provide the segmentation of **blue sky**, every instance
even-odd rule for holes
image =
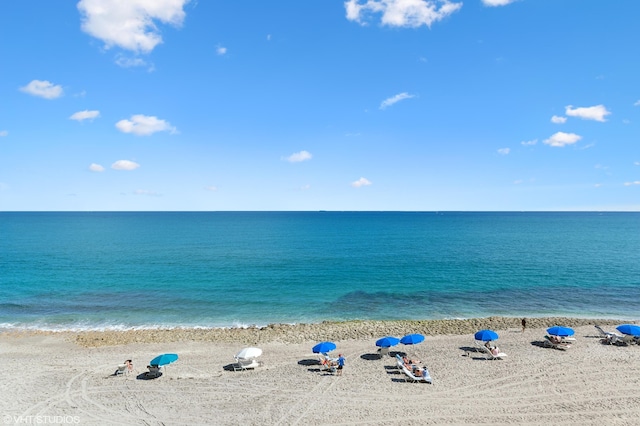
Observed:
[[[640,210],[640,34],[637,30],[640,2],[593,0],[340,0],[269,1],[149,0],[87,0],[75,1],[21,0],[0,4],[0,210],[411,210]]]

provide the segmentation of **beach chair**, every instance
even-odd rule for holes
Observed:
[[[508,355],[502,352],[499,352],[495,354],[487,347],[483,344],[480,344],[476,339],[476,346],[479,350],[481,352],[484,354],[486,359],[491,360],[495,360],[502,359]]]
[[[636,336],[630,335],[624,335],[622,338],[623,343],[626,345],[636,344],[637,343]]]
[[[404,362],[401,356],[397,354],[396,353],[396,357],[397,367],[400,369],[404,368]]]
[[[562,343],[562,341],[560,340],[556,340],[547,335],[543,336],[545,337],[544,346],[547,347],[560,350],[565,350],[570,349],[571,345],[567,343]]]
[[[254,368],[259,367],[263,364],[261,362],[255,359],[249,359],[235,358],[236,362],[234,365],[234,371],[252,369],[256,369]]]
[[[608,332],[604,330],[598,325],[593,325],[598,331],[604,342],[608,344],[621,345],[628,345],[628,338],[625,342],[625,336],[614,332]]]
[[[115,376],[124,375],[128,373],[127,365],[125,364],[119,364],[114,374]]]
[[[161,374],[160,369],[162,368],[161,367],[154,365],[150,365],[147,367],[149,371],[146,373],[146,377],[155,378],[155,377],[159,377]]]
[[[506,353],[500,352],[495,353],[491,350],[490,349],[485,347],[484,350],[485,356],[486,354],[486,359],[491,360],[498,360],[502,359],[508,355]]]
[[[405,381],[410,381],[414,383],[418,382],[422,382],[432,384],[432,379],[428,371],[425,366],[423,369],[426,373],[425,375],[419,376],[415,376],[412,371],[403,366],[402,370],[406,377],[405,376]]]
[[[333,373],[336,372],[337,363],[337,359],[329,357],[329,356],[325,354],[320,354],[319,357],[320,364],[322,365],[323,369],[323,370],[328,371]]]

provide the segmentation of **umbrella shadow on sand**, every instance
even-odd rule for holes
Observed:
[[[378,353],[365,353],[360,356],[361,359],[369,361],[378,360],[382,359],[381,355]]]
[[[308,366],[317,365],[321,365],[320,361],[317,359],[301,359],[303,360],[299,360],[298,363],[299,365]]]
[[[135,378],[138,380],[152,380],[160,377],[164,374],[161,372],[160,372],[153,374],[149,372],[145,372],[140,374]]]

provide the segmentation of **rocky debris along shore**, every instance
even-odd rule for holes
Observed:
[[[461,335],[472,334],[481,329],[491,329],[499,332],[521,328],[521,318],[505,317],[488,317],[484,318],[433,320],[355,321],[334,322],[328,321],[309,324],[272,324],[261,327],[256,326],[223,328],[186,328],[114,330],[72,332],[68,331],[57,332],[53,331],[15,330],[1,332],[8,337],[21,337],[32,335],[63,334],[69,340],[83,347],[115,346],[136,343],[205,342],[229,342],[256,345],[269,342],[300,343],[307,341],[335,341],[361,339],[375,339],[388,335],[399,337],[412,333],[420,333],[426,336],[441,335]],[[620,324],[624,321],[609,319],[590,319],[559,317],[535,317],[527,319],[527,328],[536,329],[544,329],[554,325],[577,327],[596,324],[612,327]]]
[[[273,324],[262,327],[224,328],[183,328],[116,331],[89,331],[77,333],[70,333],[69,338],[80,346],[91,347],[123,345],[133,343],[158,343],[188,341],[201,342],[234,342],[250,345],[256,345],[267,342],[300,343],[307,341],[335,341],[370,338],[375,339],[386,335],[401,336],[412,333],[420,333],[426,335],[460,335],[471,334],[485,328],[501,331],[521,328],[521,318],[501,317],[441,320],[368,321],[325,322],[310,324]],[[598,324],[605,326],[614,326],[620,324],[621,320],[599,319],[584,319],[560,317],[542,317],[540,318],[527,318],[527,328],[537,328],[542,329],[555,325],[575,327]]]

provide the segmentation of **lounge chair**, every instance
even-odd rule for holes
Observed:
[[[156,365],[150,365],[147,367],[149,371],[146,374],[147,377],[149,377],[153,378],[158,377],[162,374],[160,371],[161,367]]]
[[[432,379],[426,367],[423,367],[423,371],[427,372],[426,373],[425,375],[419,376],[415,376],[412,371],[403,366],[402,370],[405,375],[406,376],[405,381],[418,382],[423,382],[432,384]]]
[[[621,339],[617,338],[619,343],[626,345],[638,344],[638,336],[628,335],[623,335]]]
[[[595,325],[594,327],[598,330],[605,343],[609,344],[622,345],[626,345],[630,344],[633,339],[633,336],[627,336],[613,332],[608,332],[604,330],[599,326]]]
[[[128,373],[127,365],[125,364],[119,364],[117,367],[116,371],[114,372],[114,376],[124,375]]]
[[[262,364],[261,362],[255,359],[248,359],[236,358],[236,362],[234,365],[234,371],[251,369],[255,369],[257,367],[261,366]]]
[[[561,339],[559,340],[554,339],[547,335],[543,336],[545,337],[544,346],[547,347],[556,349],[561,350],[565,350],[570,349],[571,345],[567,343],[563,343]]]
[[[337,363],[337,359],[336,358],[332,358],[325,354],[320,354],[319,357],[319,361],[325,371],[336,372]]]
[[[502,359],[508,355],[504,353],[499,351],[495,353],[491,350],[487,348],[485,348],[485,354],[487,359],[492,360],[497,360]]]
[[[396,354],[396,358],[397,366],[399,369],[405,368],[403,359],[400,355]]]
[[[483,344],[481,344],[477,341],[476,340],[476,345],[479,350],[484,354],[486,359],[493,360],[502,359],[508,355],[504,353],[499,351],[497,352],[499,353],[494,354],[491,349],[490,349]]]

